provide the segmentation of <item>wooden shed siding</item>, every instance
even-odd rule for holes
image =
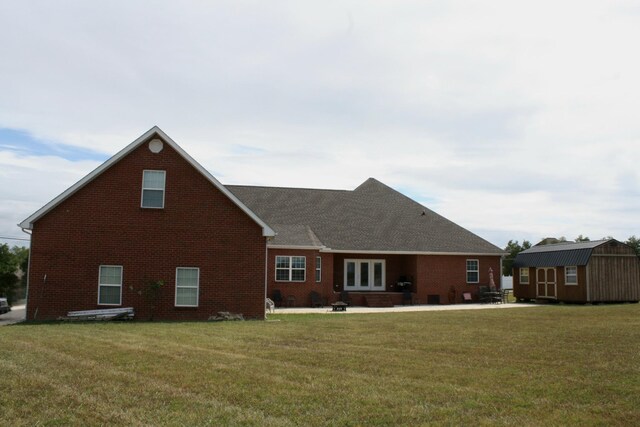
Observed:
[[[635,301],[640,300],[640,261],[636,255],[593,255],[589,264],[589,272],[590,298],[592,302],[605,301]]]

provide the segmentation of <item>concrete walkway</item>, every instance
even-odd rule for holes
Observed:
[[[473,304],[432,305],[411,305],[388,307],[383,308],[358,306],[348,307],[346,312],[333,312],[331,307],[313,308],[307,308],[303,307],[295,308],[276,308],[273,314],[303,314],[314,313],[318,314],[371,313],[409,312],[428,311],[474,310],[489,309],[497,309],[520,308],[537,307],[542,306],[538,304],[526,303],[485,304],[471,303]]]

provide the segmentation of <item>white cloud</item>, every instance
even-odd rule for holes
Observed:
[[[156,123],[223,182],[289,186],[353,188],[370,176],[409,193],[442,214],[502,246],[511,238],[533,240],[550,235],[601,237],[610,234],[622,239],[639,232],[635,218],[640,180],[636,164],[640,154],[640,124],[635,117],[640,105],[640,58],[635,53],[640,33],[640,9],[629,1],[520,1],[450,1],[346,2],[144,2],[13,2],[0,5],[0,55],[4,60],[0,72],[0,127],[27,130],[36,138],[69,144],[112,155]],[[71,184],[69,176],[50,171],[52,158],[40,163],[52,175],[43,188],[27,187],[19,196],[0,189],[1,200],[19,200],[14,209],[24,218],[25,204],[41,206],[43,191],[56,194]],[[21,169],[21,179],[36,181],[41,175],[37,168]],[[0,172],[0,188],[8,188],[15,183]],[[87,165],[72,161],[72,170],[84,170]],[[13,159],[3,164],[7,171],[14,169]]]

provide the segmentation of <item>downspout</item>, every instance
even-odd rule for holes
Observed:
[[[27,276],[26,284],[25,301],[25,320],[29,320],[26,317],[26,313],[28,313],[29,293],[30,273],[31,269],[32,253],[32,242],[31,240],[32,234],[27,231],[29,230],[21,227],[22,231],[30,236],[29,243],[29,254],[27,270],[26,274]]]
[[[264,313],[263,320],[267,320],[266,301],[267,297],[268,271],[268,244],[272,237],[268,236],[265,240],[265,256],[264,279],[264,296],[262,305],[264,310]]]

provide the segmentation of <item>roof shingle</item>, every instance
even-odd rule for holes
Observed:
[[[308,246],[314,239],[309,234],[310,230],[321,245],[333,251],[436,253],[487,254],[497,255],[504,254],[501,249],[376,180],[371,178],[352,191],[267,187],[259,187],[227,185],[226,187],[279,234],[273,240],[274,245],[287,245],[300,246],[295,243],[308,243],[301,246]]]

